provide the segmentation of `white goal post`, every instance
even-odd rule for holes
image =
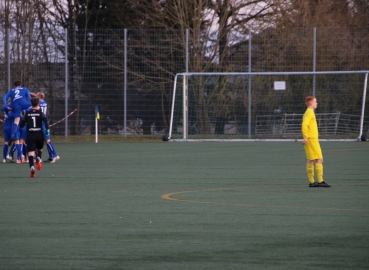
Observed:
[[[363,130],[365,125],[369,125],[365,119],[365,107],[367,91],[369,69],[360,71],[330,71],[308,72],[187,72],[175,74],[168,140],[182,140],[218,141],[231,140],[235,141],[260,140],[296,140],[301,138],[301,128],[302,116],[305,110],[304,100],[307,95],[317,96],[318,106],[316,113],[321,140],[355,140],[368,132]]]

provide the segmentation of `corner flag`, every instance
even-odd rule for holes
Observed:
[[[98,110],[98,106],[95,106],[95,142],[98,143],[98,120],[100,119],[100,115]]]
[[[98,106],[95,106],[95,116],[99,121],[100,119],[100,115],[98,110]]]

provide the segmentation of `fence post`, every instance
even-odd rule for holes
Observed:
[[[252,88],[251,81],[251,76],[249,76],[248,79],[248,138],[251,139],[251,116],[252,118],[251,111],[251,103],[252,105],[251,98],[252,98],[251,91],[251,86]],[[251,63],[251,55],[252,51],[251,47],[252,45],[251,36],[252,34],[250,28],[249,30],[248,53],[248,72],[250,73],[252,72]]]
[[[189,29],[186,29],[186,46],[185,50],[187,51],[185,51],[186,57],[186,68],[185,72],[189,72]]]
[[[68,119],[67,117],[68,113],[68,82],[69,78],[68,69],[68,31],[66,27],[65,30],[65,118],[65,136],[67,139],[68,135]]]
[[[10,31],[8,26],[6,29],[6,49],[7,73],[7,83],[8,87],[7,91],[11,89],[11,84],[10,67],[10,37],[9,39]]]
[[[188,84],[188,76],[183,76],[183,138],[186,139],[188,138],[188,88],[187,90]],[[186,58],[186,72],[188,72],[189,66],[189,30],[187,27],[186,32],[186,46],[185,50]]]
[[[317,71],[316,70],[316,27],[314,27],[313,32],[313,72]],[[312,95],[315,96],[316,88],[316,76],[314,73],[313,78],[313,87],[312,91],[313,91]]]
[[[124,29],[124,132],[124,138],[126,138],[126,133],[127,115],[127,29]]]
[[[187,83],[187,79],[188,75],[183,75],[183,114],[183,139],[187,139],[188,137],[188,94]]]

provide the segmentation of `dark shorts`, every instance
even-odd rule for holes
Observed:
[[[44,143],[44,135],[42,132],[38,132],[34,134],[33,134],[30,132],[28,132],[27,137],[26,144],[27,142],[28,151],[30,152],[43,149]]]

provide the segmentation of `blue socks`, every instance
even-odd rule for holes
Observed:
[[[17,160],[21,160],[22,158],[22,145],[20,144],[16,144],[17,154]]]
[[[53,158],[57,156],[57,155],[54,145],[53,146],[52,142],[48,142],[47,145],[47,149],[49,154],[49,158]]]
[[[12,158],[16,149],[16,145],[14,144],[13,143],[10,149],[9,154]]]
[[[28,147],[26,143],[24,143],[22,148],[23,156],[27,157],[28,155]]]
[[[4,144],[3,149],[3,159],[7,159],[6,158],[8,151],[8,145],[6,144]]]
[[[14,123],[13,122],[11,132],[11,136],[13,139],[18,128],[18,125]]]

